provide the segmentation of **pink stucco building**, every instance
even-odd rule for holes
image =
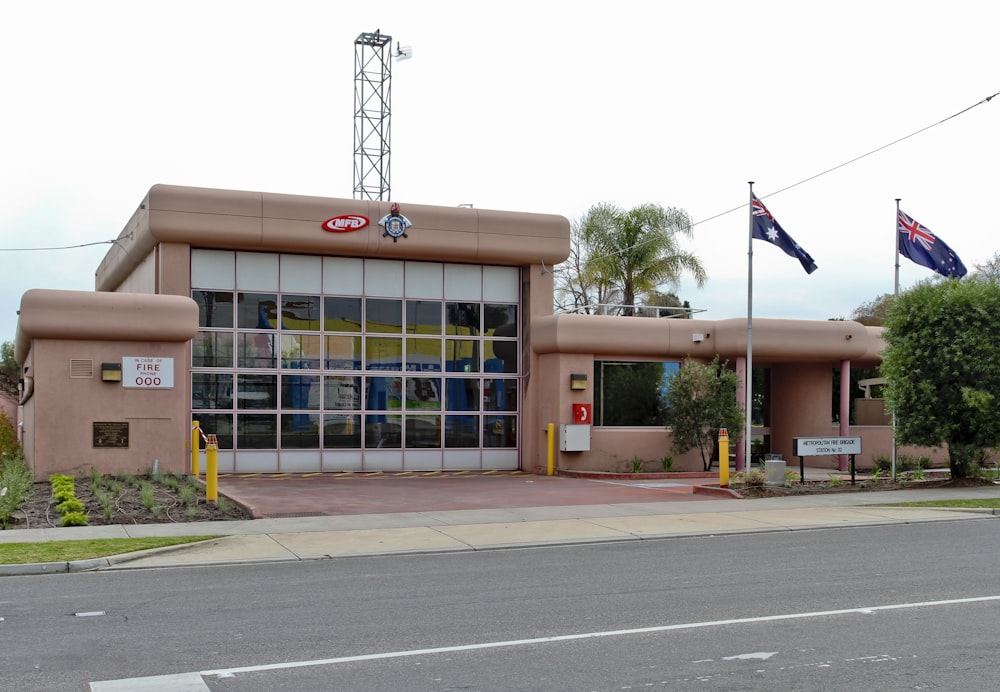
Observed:
[[[742,373],[746,362],[746,320],[649,319],[553,313],[553,266],[567,259],[570,223],[562,216],[328,198],[157,185],[149,191],[98,268],[94,293],[33,289],[22,297],[15,351],[24,375],[18,418],[26,456],[39,479],[53,472],[187,470],[190,466],[192,420],[218,438],[220,472],[412,471],[518,469],[544,473],[548,463],[548,425],[554,425],[556,469],[619,470],[629,458],[659,459],[669,452],[669,430],[661,425],[610,425],[600,419],[574,424],[574,403],[601,410],[606,369],[631,363],[677,363],[688,357],[709,361],[717,354]],[[754,366],[767,372],[767,412],[753,432],[769,442],[770,451],[791,460],[793,436],[859,435],[864,441],[863,465],[891,448],[891,430],[879,416],[858,427],[831,410],[834,370],[878,365],[883,344],[879,330],[853,322],[754,319]],[[695,452],[674,460],[674,470],[701,468]],[[841,414],[855,394],[842,387]],[[844,461],[833,457],[812,462],[836,466]]]

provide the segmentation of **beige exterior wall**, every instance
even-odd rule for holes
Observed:
[[[189,466],[190,425],[187,414],[190,401],[187,344],[197,331],[198,310],[194,301],[186,297],[34,290],[23,295],[16,344],[16,358],[22,365],[25,383],[19,422],[22,446],[36,480],[45,480],[52,472],[81,476],[93,469],[103,473],[148,473],[156,463],[162,472],[184,472]],[[125,357],[173,358],[174,386],[169,389],[137,389],[124,387],[122,382],[102,382],[101,363],[122,363]],[[95,447],[94,424],[108,422],[128,425],[128,447]]]

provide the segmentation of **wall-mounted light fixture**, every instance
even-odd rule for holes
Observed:
[[[574,373],[570,375],[570,389],[575,390],[586,390],[588,378],[587,374]]]
[[[692,333],[692,341],[695,343],[701,343],[705,338],[705,333]]]
[[[105,382],[120,382],[122,379],[122,367],[120,363],[101,363],[101,379]]]

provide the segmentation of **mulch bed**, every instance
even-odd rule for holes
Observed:
[[[206,501],[203,491],[183,501],[180,492],[148,478],[142,478],[152,486],[152,496],[144,496],[137,485],[119,483],[117,493],[107,486],[101,490],[111,496],[111,501],[107,503],[108,513],[91,486],[89,479],[77,479],[74,491],[77,499],[84,503],[84,512],[90,516],[88,526],[129,524],[179,523],[236,520],[248,520],[253,518],[246,508],[221,495],[218,504]],[[7,529],[65,528],[70,531],[73,527],[62,527],[49,482],[34,483],[29,499],[13,513],[8,524]]]

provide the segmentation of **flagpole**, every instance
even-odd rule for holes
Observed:
[[[745,373],[745,411],[744,454],[744,466],[745,482],[749,483],[752,464],[751,450],[752,446],[752,328],[753,278],[753,181],[749,181],[749,207],[748,254],[748,292],[747,315],[747,351]]]
[[[901,198],[896,198],[896,217],[894,226],[895,250],[895,270],[894,293],[894,297],[898,298],[899,292],[899,271],[900,267],[899,254],[899,220],[900,204]]]
[[[894,298],[898,300],[899,292],[899,272],[900,268],[899,255],[899,232],[900,204],[901,198],[896,198],[896,216],[894,222],[895,267],[894,292]],[[897,450],[896,437],[896,420],[895,411],[893,411],[891,421],[891,441],[892,445],[891,454],[891,478],[894,483],[896,479]]]

